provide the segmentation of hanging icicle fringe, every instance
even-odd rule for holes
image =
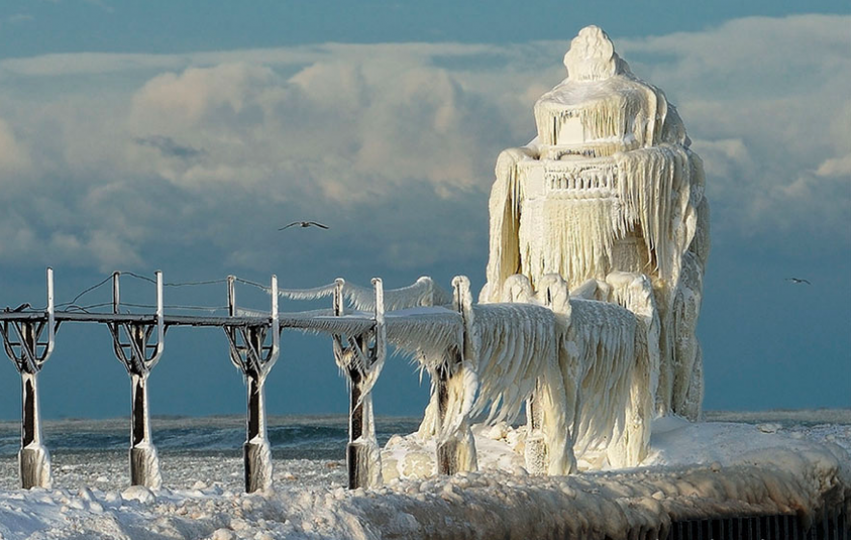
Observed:
[[[629,311],[614,304],[573,298],[570,302],[572,309],[570,329],[562,338],[562,363],[565,367],[570,366],[575,373],[573,380],[565,379],[565,383],[573,385],[577,396],[577,415],[573,429],[576,456],[580,457],[589,450],[595,450],[614,444],[622,437],[626,411],[630,394],[631,375],[635,365],[637,321]]]
[[[465,360],[471,361],[470,377],[455,379],[449,389],[447,412],[451,423],[443,428],[456,429],[465,418],[485,415],[485,423],[515,420],[539,382],[545,435],[548,449],[548,474],[566,474],[575,467],[574,453],[580,458],[588,452],[610,447],[607,456],[611,463],[634,465],[646,449],[652,402],[648,405],[642,398],[650,390],[649,370],[636,367],[645,364],[647,345],[637,318],[620,305],[575,299],[570,301],[570,315],[561,315],[533,303],[494,304],[473,306],[474,321],[471,327],[472,351]],[[437,434],[436,409],[432,402],[419,432],[424,436]],[[443,356],[423,359],[432,377]]]
[[[308,289],[279,289],[278,292],[279,296],[294,300],[314,300],[331,296],[334,290],[335,284],[330,284]],[[268,289],[267,293],[272,293]]]
[[[552,363],[555,357],[554,348],[555,317],[551,310],[530,304],[494,304],[473,306],[475,321],[473,338],[476,350],[478,381],[478,394],[472,411],[474,415],[487,411],[487,423],[515,420],[525,401],[534,389],[536,380],[542,370],[535,363]]]
[[[404,310],[388,313],[386,318],[387,338],[388,342],[394,346],[396,352],[414,357],[427,367],[433,363],[430,359],[442,358],[444,352],[451,349],[460,347],[463,340],[463,322],[459,313],[440,307],[433,308],[420,308],[413,310]]]
[[[388,312],[420,306],[439,306],[451,304],[451,295],[437,284],[429,277],[423,276],[410,286],[385,291],[385,305]],[[370,311],[375,309],[375,298],[373,289],[346,282],[343,291],[344,295],[353,309],[360,311]],[[278,294],[282,297],[294,300],[315,300],[332,296],[336,285],[333,283],[317,287],[306,289],[279,289]],[[237,278],[237,281],[257,287],[271,295],[271,289],[261,284]]]
[[[616,155],[619,173],[619,197],[625,204],[624,218],[630,222],[637,222],[644,233],[647,251],[655,255],[655,267],[665,280],[675,280],[679,271],[679,260],[687,247],[685,235],[677,234],[677,229],[682,226],[688,204],[691,169],[688,152],[680,145],[663,144],[659,146]]]
[[[450,304],[452,300],[448,292],[441,288],[429,277],[423,276],[411,285],[402,288],[386,290],[384,294],[385,307],[387,311],[393,311],[421,306],[444,306]],[[344,294],[354,309],[358,310],[367,311],[374,309],[374,302],[375,298],[372,289],[362,287],[346,282],[344,289]]]

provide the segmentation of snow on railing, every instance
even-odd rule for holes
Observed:
[[[527,448],[527,469],[536,474],[565,475],[575,470],[574,446],[608,438],[616,451],[609,461],[623,465],[637,465],[646,446],[650,421],[641,398],[649,389],[649,372],[636,368],[647,364],[637,352],[637,318],[632,311],[614,304],[569,299],[565,283],[560,279],[534,293],[526,277],[516,276],[506,282],[505,303],[473,305],[468,278],[461,276],[454,278],[452,299],[428,278],[420,278],[411,286],[385,291],[379,278],[374,279],[370,299],[365,290],[339,279],[331,286],[299,290],[278,288],[275,275],[268,286],[236,277],[202,282],[166,283],[158,271],[155,280],[130,273],[114,273],[112,302],[83,305],[82,299],[107,283],[107,279],[83,291],[57,312],[53,303],[52,271],[48,271],[48,308],[43,310],[22,307],[0,313],[4,345],[24,378],[25,408],[22,420],[24,431],[21,472],[24,487],[50,485],[49,456],[40,443],[35,375],[52,350],[55,330],[64,322],[95,322],[109,325],[117,358],[124,364],[132,381],[131,483],[155,487],[161,484],[156,451],[149,432],[147,378],[163,353],[165,329],[172,326],[220,327],[227,337],[231,361],[245,377],[248,396],[245,451],[245,489],[250,492],[270,487],[272,475],[271,451],[266,433],[264,383],[280,353],[280,332],[287,329],[331,335],[335,362],[348,380],[350,390],[349,487],[371,487],[381,483],[380,454],[375,438],[371,394],[381,372],[390,344],[399,352],[413,357],[432,380],[432,396],[420,432],[437,437],[437,470],[443,474],[477,470],[475,446],[470,427],[473,418],[481,414],[492,421],[515,418],[527,403],[530,428],[539,445]],[[163,288],[227,284],[227,314],[216,315],[217,306],[165,306]],[[128,304],[120,299],[119,276],[126,275],[156,284],[156,304]],[[236,284],[250,285],[269,293],[269,311],[244,308],[237,304]],[[278,299],[321,299],[331,289],[331,309],[279,313]],[[207,309],[211,314],[189,315],[167,313],[166,310]],[[598,396],[580,395],[579,385],[594,388]],[[154,312],[134,313],[126,309],[140,306]],[[619,448],[619,440],[629,441],[630,447]],[[571,317],[581,325],[572,327]]]
[[[225,279],[174,283],[164,282],[162,272],[156,272],[155,279],[130,272],[118,272],[77,294],[71,301],[54,305],[52,268],[47,270],[48,301],[45,309],[33,308],[28,304],[0,312],[0,331],[6,352],[22,376],[24,399],[20,474],[23,488],[52,486],[49,453],[41,443],[36,376],[53,351],[56,331],[62,322],[90,322],[106,324],[112,336],[114,353],[130,375],[132,392],[131,425],[131,484],[156,488],[162,484],[157,455],[151,436],[148,413],[147,379],[164,352],[165,329],[172,326],[221,327],[225,332],[232,362],[244,375],[248,388],[247,434],[244,446],[246,491],[253,492],[271,486],[271,452],[266,435],[264,384],[280,353],[280,332],[287,328],[333,336],[335,360],[349,379],[351,394],[350,425],[350,487],[370,486],[381,482],[380,465],[372,418],[371,392],[383,365],[389,343],[399,352],[423,359],[460,346],[463,323],[458,312],[439,306],[451,303],[451,297],[426,276],[407,287],[385,291],[379,278],[374,279],[372,290],[337,280],[334,284],[310,289],[279,289],[274,275],[269,286],[232,276]],[[164,305],[162,289],[227,284],[227,306],[210,306],[182,304]],[[122,302],[120,284],[121,275],[155,284],[157,301],[152,304]],[[271,296],[270,311],[243,308],[236,303],[236,283],[259,287]],[[278,297],[307,300],[333,296],[333,309],[278,313]],[[82,300],[112,281],[112,301],[85,304]],[[172,314],[165,311],[207,311],[205,315]],[[343,301],[347,300],[353,309],[347,312]]]

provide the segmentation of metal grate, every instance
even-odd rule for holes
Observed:
[[[792,515],[748,516],[694,520],[682,520],[672,522],[670,529],[655,536],[637,536],[649,540],[704,540],[851,540],[851,525],[845,512],[838,513],[824,513],[806,527],[803,518]]]

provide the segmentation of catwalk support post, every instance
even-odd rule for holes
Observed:
[[[54,317],[53,270],[47,268],[47,306],[45,315],[39,313],[37,318],[27,321],[25,313],[21,313],[21,318],[17,320],[4,320],[0,328],[6,354],[15,365],[21,376],[22,382],[22,403],[21,448],[18,455],[20,480],[23,488],[28,489],[35,487],[50,488],[52,484],[49,451],[42,445],[38,394],[37,377],[43,365],[51,355],[54,347],[55,332],[57,328]]]
[[[543,430],[542,386],[541,379],[537,379],[534,391],[526,402],[527,433],[524,454],[526,469],[530,475],[546,475],[548,470],[548,450]],[[545,304],[548,308],[553,309],[552,300],[552,293],[547,289],[544,300]],[[564,294],[568,295],[565,284]]]
[[[438,439],[436,454],[438,474],[452,475],[460,472],[477,470],[477,460],[475,444],[469,425],[468,412],[465,405],[469,401],[462,396],[466,389],[464,383],[465,371],[472,368],[466,360],[471,354],[469,339],[472,326],[472,298],[468,279],[463,276],[456,276],[453,280],[453,308],[460,313],[463,321],[463,341],[458,348],[449,349],[444,356],[444,360],[437,370],[436,387],[438,402]],[[450,410],[449,403],[456,403],[456,410]],[[458,394],[450,399],[450,393]]]
[[[137,320],[122,321],[118,319],[107,323],[113,339],[113,349],[117,358],[125,366],[131,381],[131,420],[129,457],[131,485],[139,485],[155,489],[161,486],[162,481],[158,460],[157,450],[152,441],[150,426],[147,384],[150,373],[161,357],[164,349],[164,336],[165,332],[163,306],[163,287],[162,272],[156,271],[156,313],[153,321]],[[120,315],[120,273],[116,271],[113,275],[113,315]]]
[[[375,294],[374,324],[372,329],[356,336],[333,335],[333,347],[336,363],[347,376],[350,390],[349,417],[349,440],[346,451],[348,478],[348,488],[353,489],[379,486],[382,481],[380,454],[376,439],[371,391],[381,371],[386,355],[386,332],[384,314],[384,298],[382,279],[374,278],[372,282]],[[344,280],[337,279],[333,300],[333,309],[336,316],[344,316]]]
[[[246,441],[243,446],[245,481],[245,491],[250,493],[270,488],[272,483],[272,465],[271,450],[267,435],[264,386],[265,380],[278,358],[280,351],[280,329],[278,309],[278,289],[277,278],[274,274],[271,279],[271,310],[269,319],[263,324],[237,322],[235,279],[232,275],[228,279],[228,300],[229,316],[234,319],[233,323],[224,326],[230,349],[230,360],[244,375],[247,387]],[[267,336],[271,338],[267,345]]]
[[[546,475],[548,468],[548,452],[543,431],[543,410],[540,402],[542,389],[540,379],[526,404],[527,428],[528,435],[525,446],[524,457],[527,471],[532,475]]]

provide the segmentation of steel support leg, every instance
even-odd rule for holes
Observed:
[[[347,375],[350,389],[349,410],[349,438],[346,449],[346,455],[349,489],[375,487],[382,483],[380,451],[376,440],[371,391],[381,369],[386,355],[386,335],[384,319],[384,307],[383,286],[380,279],[376,278],[372,280],[376,296],[375,311],[375,324],[373,328],[358,336],[345,338],[341,335],[333,335],[333,350],[336,363]],[[344,313],[343,291],[345,283],[338,278],[333,300],[334,314],[341,317]]]
[[[141,485],[154,489],[161,488],[162,481],[156,448],[152,442],[149,417],[147,390],[147,377],[133,374],[131,378],[132,395],[131,418],[131,447],[129,453],[131,481],[131,485]]]
[[[55,344],[55,332],[58,326],[55,322],[54,313],[53,275],[52,268],[47,268],[47,307],[42,318],[28,321],[4,321],[0,326],[0,332],[5,352],[21,375],[22,388],[21,447],[18,456],[20,480],[23,488],[28,489],[35,487],[50,488],[52,484],[49,451],[41,444],[41,435],[37,377],[43,365],[51,355]]]
[[[21,448],[18,455],[20,479],[23,489],[29,489],[35,487],[52,488],[52,478],[49,452],[41,443],[40,417],[38,400],[37,379],[37,373],[25,373],[21,373],[22,381],[22,437]]]
[[[245,472],[245,491],[250,493],[267,489],[272,485],[272,468],[271,449],[267,436],[265,409],[264,380],[249,376],[247,380],[247,437],[243,447],[243,452]]]
[[[108,327],[113,339],[113,349],[117,359],[123,364],[130,378],[131,386],[131,405],[129,461],[131,485],[139,485],[154,489],[161,488],[162,481],[156,448],[152,441],[149,417],[149,406],[147,388],[148,376],[163,354],[165,330],[163,304],[163,287],[162,272],[156,271],[156,297],[157,303],[155,324],[108,322]],[[120,273],[116,271],[113,275],[113,313],[120,314]]]
[[[269,489],[272,485],[273,471],[271,449],[267,436],[264,387],[266,378],[277,360],[280,352],[280,328],[278,314],[278,297],[277,278],[273,275],[271,281],[271,306],[270,317],[267,323],[262,325],[252,324],[225,325],[224,330],[229,342],[231,362],[244,374],[247,389],[246,441],[243,446],[245,489],[248,493]],[[236,316],[235,278],[231,275],[228,279],[228,294],[229,316]],[[266,344],[267,336],[271,337],[270,344]]]

